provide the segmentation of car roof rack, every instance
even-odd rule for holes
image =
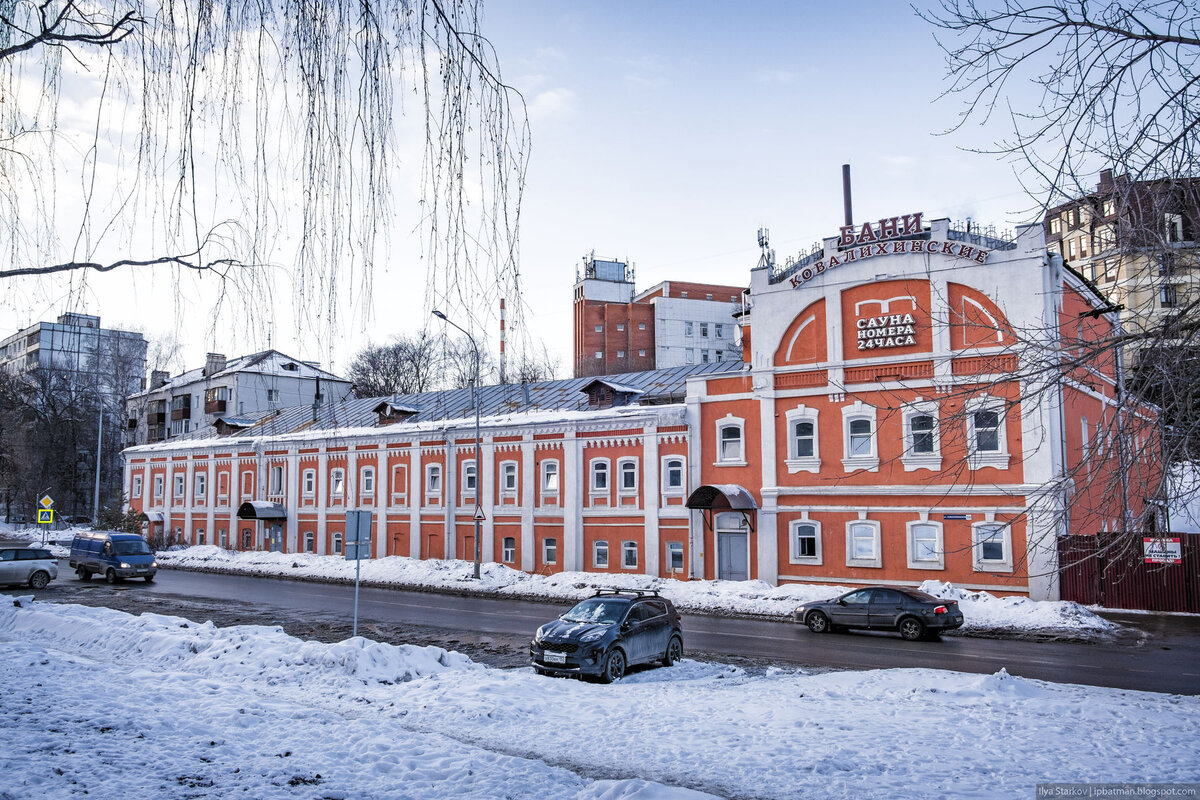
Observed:
[[[650,596],[658,597],[660,594],[660,589],[633,589],[611,588],[597,588],[594,596],[611,595],[618,596],[616,595],[629,594],[636,595],[637,597]]]

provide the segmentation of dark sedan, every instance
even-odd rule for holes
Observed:
[[[796,623],[805,624],[813,633],[821,633],[842,629],[872,629],[895,630],[906,640],[914,640],[961,627],[964,619],[956,601],[938,598],[915,589],[892,587],[870,587],[849,592],[829,600],[804,603],[793,612]]]
[[[596,678],[606,683],[621,680],[628,666],[657,661],[668,667],[682,658],[683,644],[680,618],[672,603],[655,592],[615,590],[601,590],[594,596],[582,601],[561,617],[540,627],[531,643],[530,656],[534,669],[540,674],[571,675]]]

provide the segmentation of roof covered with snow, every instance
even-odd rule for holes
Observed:
[[[239,374],[253,374],[304,379],[317,379],[333,382],[350,383],[347,379],[322,369],[313,362],[305,362],[272,349],[226,360],[224,368],[209,375],[205,375],[205,368],[201,367],[186,371],[169,379],[165,384],[130,395],[131,399],[183,388],[200,381],[211,383]]]
[[[480,401],[480,417],[511,419],[518,416],[523,421],[575,418],[600,412],[587,410],[589,399],[584,388],[598,380],[620,385],[623,391],[637,393],[643,405],[683,404],[686,394],[686,381],[690,378],[737,370],[742,366],[736,362],[710,362],[667,369],[519,384],[482,386]],[[239,418],[251,424],[223,438],[275,437],[308,432],[377,427],[379,420],[379,408],[384,405],[417,410],[404,422],[408,426],[474,418],[475,411],[470,387],[423,393],[356,399],[322,405],[315,412],[311,404],[246,413]],[[130,448],[138,451],[169,448],[176,443],[184,444],[219,438],[218,430],[211,426],[160,443]],[[637,412],[640,406],[605,410],[604,414]]]

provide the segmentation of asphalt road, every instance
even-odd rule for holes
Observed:
[[[1194,617],[1130,616],[1146,633],[1104,643],[1050,642],[946,636],[939,641],[905,642],[894,634],[858,633],[816,635],[790,623],[702,616],[684,613],[686,651],[744,663],[844,669],[923,667],[991,674],[1003,668],[1011,674],[1044,680],[1173,693],[1200,694],[1200,619]],[[217,624],[279,624],[299,635],[320,630],[332,641],[348,634],[353,608],[354,586],[166,570],[150,585],[137,579],[111,587],[96,579],[83,585],[63,563],[58,579],[43,594],[46,601],[108,605],[129,610],[153,610],[200,619],[214,618]],[[550,603],[460,596],[364,587],[359,596],[360,634],[385,633],[385,640],[439,643],[469,652],[476,645],[497,655],[487,660],[502,666],[525,663],[527,642],[535,629],[567,606]]]

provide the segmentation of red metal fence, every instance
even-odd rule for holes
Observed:
[[[1168,538],[1179,538],[1182,552],[1182,564],[1147,564],[1143,558],[1140,539],[1131,547],[1118,545],[1111,535],[1076,535],[1060,538],[1058,542],[1060,590],[1062,599],[1114,608],[1200,613],[1200,534],[1170,533]]]

